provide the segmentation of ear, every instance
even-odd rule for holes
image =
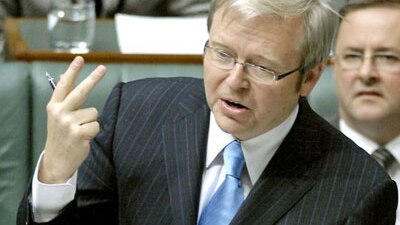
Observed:
[[[334,65],[336,60],[334,55],[330,55],[327,61],[327,65],[329,66],[333,66]]]
[[[337,61],[336,56],[331,56],[329,61],[330,63],[331,64],[327,64],[332,67],[332,68],[333,73],[332,73],[334,80],[335,78],[337,73],[338,74],[339,74],[338,70],[340,70],[340,68]]]
[[[319,79],[325,67],[324,63],[321,63],[319,64],[309,71],[305,75],[303,79],[302,84],[300,90],[300,95],[303,96],[307,96],[312,90],[315,85]]]

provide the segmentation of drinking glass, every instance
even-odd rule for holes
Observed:
[[[85,53],[89,52],[91,46],[94,38],[96,16],[95,13],[95,3],[91,0],[53,0],[52,3],[51,10],[47,17],[47,22],[51,45],[55,51],[78,53]]]

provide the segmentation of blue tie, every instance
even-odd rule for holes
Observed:
[[[213,196],[208,204],[204,209],[201,215],[198,225],[226,225],[230,223],[243,201],[244,197],[243,188],[240,179],[244,164],[244,159],[240,143],[236,141],[232,141],[229,145],[226,146],[223,153],[226,176],[224,181]]]

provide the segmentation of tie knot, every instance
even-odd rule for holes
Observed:
[[[385,169],[389,168],[391,164],[395,162],[396,160],[392,154],[385,148],[384,147],[380,147],[372,153],[372,155]]]
[[[225,147],[223,154],[226,173],[228,175],[238,178],[236,179],[240,179],[244,164],[244,158],[240,143],[237,140],[233,141]]]

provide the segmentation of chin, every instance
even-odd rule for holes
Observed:
[[[227,117],[217,117],[216,115],[216,121],[219,127],[226,132],[231,133],[238,129],[238,123],[232,119],[231,119]]]
[[[366,122],[375,122],[380,121],[384,119],[384,115],[383,115],[380,113],[373,113],[370,112],[366,113],[358,113],[353,116],[356,120]]]
[[[229,133],[235,136],[236,138],[239,133],[242,128],[242,125],[236,121],[228,117],[224,116],[217,116],[216,114],[215,118],[218,125],[224,132]]]

